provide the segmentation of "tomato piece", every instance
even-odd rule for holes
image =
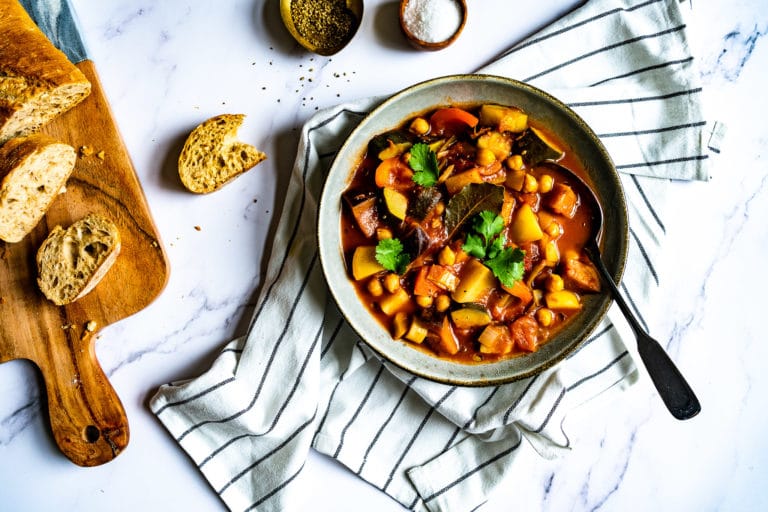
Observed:
[[[474,128],[478,123],[478,118],[467,111],[456,107],[449,107],[436,110],[430,118],[430,124],[433,132],[441,135],[448,134],[452,134],[468,128]]]
[[[529,316],[521,316],[512,323],[510,327],[512,338],[516,345],[522,350],[530,352],[535,352],[538,348],[538,324],[536,320]]]

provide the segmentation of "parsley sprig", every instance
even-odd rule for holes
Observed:
[[[439,173],[437,157],[435,152],[426,143],[415,143],[410,150],[410,157],[408,161],[409,166],[415,171],[412,180],[419,185],[426,187],[432,187],[437,181]]]
[[[518,248],[505,247],[506,238],[503,233],[504,225],[503,218],[492,211],[484,210],[475,216],[472,221],[472,231],[468,233],[463,247],[464,251],[480,259],[488,266],[504,286],[512,286],[515,281],[522,279],[524,272],[524,252]]]
[[[407,253],[403,252],[403,246],[400,240],[396,238],[384,239],[379,241],[376,247],[375,258],[385,269],[395,272],[399,274],[403,274],[407,266],[410,262],[410,257]]]

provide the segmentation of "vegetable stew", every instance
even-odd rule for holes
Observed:
[[[599,275],[582,250],[591,231],[592,214],[556,166],[547,164],[553,160],[585,177],[577,158],[550,132],[517,107],[490,104],[470,106],[439,108],[415,117],[397,129],[373,137],[343,196],[342,241],[347,267],[362,303],[390,332],[394,339],[401,339],[437,356],[465,363],[489,362],[537,350],[566,322],[581,310],[583,294],[600,292]]]

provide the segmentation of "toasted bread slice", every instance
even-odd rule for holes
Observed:
[[[196,193],[210,193],[247,171],[266,158],[265,154],[252,146],[237,140],[237,132],[245,117],[241,114],[223,114],[207,120],[195,128],[190,134],[186,141],[179,158],[178,171],[183,185],[189,190]]]
[[[74,148],[42,134],[34,134],[29,136],[11,139],[0,148],[0,239],[11,243],[20,241],[35,227],[64,186],[75,166],[76,156]]]
[[[120,251],[121,239],[117,226],[110,220],[98,214],[90,214],[65,229],[57,225],[49,234],[38,250],[36,260],[38,271],[38,285],[45,296],[57,305],[69,304],[81,298],[91,291],[104,276],[114,263]]]

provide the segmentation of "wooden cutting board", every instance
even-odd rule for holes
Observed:
[[[94,345],[99,330],[143,309],[159,295],[168,280],[169,265],[141,187],[106,100],[92,61],[83,61],[76,66],[92,81],[92,92],[86,100],[45,127],[43,131],[77,149],[86,146],[104,155],[79,156],[64,193],[59,195],[44,218],[28,236],[19,243],[9,244],[0,241],[0,362],[27,358],[39,367],[45,384],[50,424],[55,441],[62,452],[75,463],[82,466],[95,466],[112,460],[127,447],[129,436],[129,425],[121,402],[96,359]],[[35,252],[54,225],[67,226],[90,212],[98,212],[112,219],[118,226],[122,239],[122,250],[113,267],[91,293],[70,305],[59,307],[48,301],[40,292],[36,283]]]

